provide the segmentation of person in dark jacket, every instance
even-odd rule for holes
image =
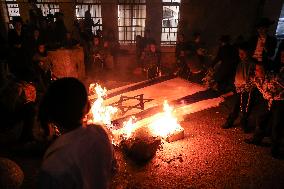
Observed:
[[[55,29],[56,37],[56,41],[60,46],[63,45],[63,44],[67,31],[66,27],[64,23],[63,17],[63,13],[58,13],[56,14]]]
[[[253,53],[253,58],[264,65],[264,68],[269,71],[275,71],[276,69],[272,59],[275,53],[275,51],[277,44],[277,40],[275,37],[268,34],[268,30],[269,28],[274,22],[270,20],[267,18],[261,18],[258,22],[256,26],[257,32],[257,34],[251,37],[249,41],[251,50]]]
[[[219,39],[220,45],[217,55],[213,61],[211,67],[215,67],[216,64],[219,64],[218,68],[215,70],[214,79],[217,85],[217,89],[221,91],[225,91],[230,88],[233,88],[233,83],[237,65],[239,61],[238,51],[237,50],[234,46],[230,44],[230,36],[226,35],[224,35]]]
[[[26,35],[22,27],[23,25],[22,18],[20,17],[15,17],[13,20],[14,29],[11,29],[8,33],[8,40],[10,53],[8,63],[10,72],[13,74],[19,79],[27,79],[31,73],[31,69],[32,65],[31,64],[29,60],[28,62],[28,54],[25,47],[24,46],[24,39],[26,39]]]

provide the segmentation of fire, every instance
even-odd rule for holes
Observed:
[[[105,105],[104,99],[106,96],[107,92],[106,88],[102,88],[99,84],[91,84],[89,88],[90,95],[89,97],[91,101],[92,96],[96,95],[96,100],[92,102],[90,111],[87,115],[86,119],[88,124],[96,124],[105,125],[111,133],[112,137],[113,144],[118,145],[122,140],[126,140],[132,137],[137,130],[143,127],[147,127],[153,137],[160,137],[166,140],[169,137],[179,132],[183,131],[183,129],[178,122],[177,118],[174,116],[174,112],[173,107],[170,106],[167,101],[164,101],[163,108],[163,112],[157,114],[149,118],[147,121],[152,120],[146,124],[145,125],[145,120],[141,120],[136,123],[136,119],[133,115],[128,121],[124,122],[122,127],[118,129],[113,127],[112,122],[114,118],[116,113],[118,112],[118,108],[111,106]]]
[[[97,95],[97,99],[91,104],[91,107],[90,111],[87,116],[87,123],[90,124],[103,124],[107,126],[111,126],[111,123],[112,119],[117,112],[118,110],[117,108],[112,106],[108,106],[104,104],[104,97],[106,97],[107,92],[106,88],[102,88],[99,84],[90,84],[89,89],[90,93],[92,94],[92,93]]]
[[[164,101],[163,108],[163,112],[154,115],[150,124],[145,125],[143,120],[134,123],[135,119],[135,118],[131,117],[127,122],[124,122],[123,126],[121,129],[114,131],[115,135],[118,135],[122,137],[122,139],[127,139],[132,137],[136,130],[143,127],[147,127],[151,133],[152,136],[156,137],[160,137],[163,139],[167,140],[168,137],[170,137],[175,134],[178,133],[182,132],[184,130],[178,122],[178,120],[174,115],[174,111],[172,106],[171,108],[167,101]]]
[[[131,117],[130,117],[128,121],[123,122],[123,127],[119,129],[114,130],[110,131],[112,132],[112,139],[113,139],[112,143],[115,145],[119,145],[119,144],[122,140],[126,140],[132,137],[133,133],[140,127],[135,123],[136,118],[133,116]]]
[[[177,119],[174,115],[174,112],[172,107],[170,107],[167,101],[164,101],[163,108],[164,112],[163,112],[151,123],[150,123],[149,127],[154,136],[159,136],[165,139],[170,136],[178,132],[183,131],[183,129],[180,124],[179,124]]]

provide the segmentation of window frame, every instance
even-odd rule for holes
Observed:
[[[180,15],[181,1],[180,2],[176,2],[176,0],[168,0],[165,2],[166,1],[162,1],[162,12],[163,10],[162,23],[161,40],[161,45],[164,46],[172,46],[176,45],[178,30],[180,18]],[[177,25],[173,27],[165,27],[163,26],[164,14],[164,7],[170,7],[173,6],[179,7],[177,22]],[[176,37],[175,41],[167,40],[163,40],[162,37],[164,33],[171,35],[172,34]],[[171,32],[172,28],[173,29],[176,28],[176,32]],[[168,32],[164,31],[167,29],[168,29]]]
[[[37,9],[38,7],[41,11],[43,16],[45,17],[49,14],[55,15],[57,13],[55,12],[60,12],[60,4],[59,6],[60,1],[56,0],[36,0],[35,5],[36,3]],[[45,12],[43,9],[46,4],[48,7],[48,12]],[[58,7],[55,7],[56,6]]]
[[[100,23],[94,27],[92,27],[92,31],[94,32],[98,29],[102,30],[103,29],[102,26],[102,0],[88,0],[88,2],[87,2],[83,0],[76,0],[75,3],[75,15],[78,21],[79,20],[84,19],[84,16],[77,16],[77,11],[79,7],[76,6],[85,6],[87,5],[89,9],[89,6],[98,6],[100,10],[99,12],[100,14],[99,16],[95,15],[92,15],[92,13],[91,13],[91,17],[95,24],[96,23],[95,19],[96,20],[100,19]]]
[[[119,22],[120,16],[118,12],[118,34],[120,37],[120,32],[123,32],[123,39],[118,39],[119,43],[128,44],[135,44],[136,42],[136,35],[141,35],[143,38],[144,34],[145,27],[146,21],[146,11],[147,7],[146,4],[146,0],[118,0],[117,2],[118,10],[119,12],[119,6],[124,6],[128,5],[129,7],[129,9],[125,9],[123,10],[129,10],[130,14],[130,16],[129,17],[125,17],[126,13],[126,11],[124,11],[123,16],[124,14],[123,20],[124,18],[124,24],[127,19],[131,20],[130,21],[130,25],[123,25],[125,26],[119,25]],[[135,17],[135,10],[139,10],[143,11],[143,9],[139,9],[139,6],[145,6],[145,17]],[[137,32],[138,31],[133,31],[134,28],[138,27],[138,25],[134,24],[134,20],[144,20],[144,28],[142,24],[141,29],[141,30]],[[129,32],[131,36],[134,36],[130,38],[132,39],[127,39],[128,35]],[[135,8],[138,6],[138,9]]]

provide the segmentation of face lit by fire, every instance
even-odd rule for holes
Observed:
[[[255,76],[258,78],[264,78],[265,74],[265,70],[264,70],[263,66],[259,65],[256,65],[255,68]]]
[[[156,45],[154,44],[150,44],[150,46],[149,47],[151,52],[154,53],[156,52]]]
[[[245,50],[241,49],[239,49],[239,57],[241,61],[243,61],[247,59],[248,58],[248,54]]]
[[[93,41],[94,45],[98,46],[100,42],[100,41],[98,37],[94,37]]]
[[[38,46],[38,50],[40,53],[44,53],[45,51],[45,45],[42,44]]]

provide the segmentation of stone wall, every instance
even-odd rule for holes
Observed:
[[[181,16],[180,29],[186,34],[191,34],[196,31],[201,32],[206,40],[210,44],[215,44],[218,37],[223,34],[228,34],[232,36],[232,37],[236,37],[241,34],[246,37],[250,35],[254,32],[254,28],[257,18],[257,17],[266,16],[273,20],[277,22],[280,15],[283,0],[271,0],[273,1],[265,0],[237,0],[239,1],[233,0],[183,0],[181,8]],[[275,24],[271,29],[271,33],[275,33],[275,31],[277,24]]]

